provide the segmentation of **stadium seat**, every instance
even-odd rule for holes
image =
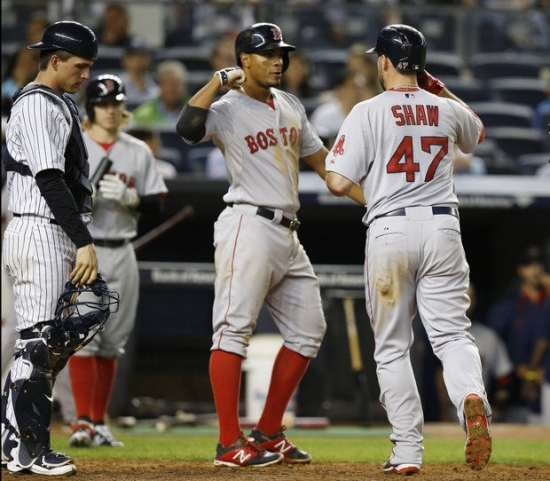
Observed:
[[[532,78],[512,77],[514,78],[503,78],[490,80],[488,83],[488,89],[493,95],[495,100],[524,104],[533,107],[535,107],[549,96],[545,93],[545,85],[543,80]]]
[[[494,127],[486,129],[486,137],[495,140],[501,149],[513,158],[517,165],[518,160],[521,155],[527,154],[544,153],[545,151],[544,134],[536,129],[520,127]]]
[[[157,49],[154,55],[154,59],[156,63],[166,60],[177,60],[183,63],[189,71],[211,71],[210,58],[211,53],[210,48],[186,46],[184,47],[168,47]]]
[[[93,71],[109,71],[111,74],[114,71],[120,72],[122,69],[121,60],[125,51],[124,47],[116,47],[99,44],[98,49],[98,56],[92,68]]]
[[[454,94],[467,103],[476,102],[484,102],[490,100],[490,94],[484,85],[484,82],[478,79],[458,77],[456,76],[440,76],[439,78],[445,83],[447,88]]]
[[[474,78],[478,78],[484,80],[489,80],[494,78],[513,77],[521,77],[538,78],[540,70],[542,66],[542,57],[528,54],[511,52],[499,52],[497,53],[477,53],[472,55],[468,63],[468,66]]]
[[[449,52],[432,52],[428,51],[426,61],[426,70],[431,74],[437,77],[448,76],[453,76],[457,77],[460,76],[465,66],[463,59],[457,54]]]
[[[517,159],[517,163],[518,169],[521,174],[528,175],[534,175],[540,166],[550,163],[550,153],[546,152],[547,153],[538,153],[526,154],[520,155]]]
[[[520,104],[505,102],[471,102],[469,106],[481,119],[486,127],[524,127],[528,128],[532,127],[534,115],[534,108]]]
[[[205,142],[198,145],[191,145],[185,142],[176,132],[174,127],[170,126],[168,127],[155,127],[155,130],[159,132],[161,138],[162,146],[160,157],[174,164],[179,173],[197,174],[204,173],[204,160],[209,152],[215,145],[211,142]]]
[[[322,89],[332,89],[335,83],[336,77],[339,71],[346,67],[347,51],[343,49],[337,49],[329,48],[327,49],[323,49],[307,50],[305,53],[308,59],[310,60],[314,67],[314,71],[315,83],[319,84]]]

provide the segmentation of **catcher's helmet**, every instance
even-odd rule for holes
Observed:
[[[284,50],[283,59],[283,73],[288,67],[289,61],[288,52],[296,50],[294,46],[284,42],[281,30],[277,25],[270,23],[257,23],[243,29],[238,35],[235,42],[235,50],[237,65],[242,67],[240,56],[241,53],[257,53],[280,48]]]
[[[44,30],[41,42],[27,46],[28,49],[45,50],[65,50],[79,57],[94,60],[97,58],[98,48],[98,43],[95,34],[90,28],[75,21],[60,21],[50,25]]]
[[[66,283],[64,291],[59,298],[55,313],[53,325],[48,328],[46,337],[49,347],[53,349],[54,354],[61,358],[66,358],[89,343],[98,332],[102,330],[111,313],[117,312],[119,305],[119,293],[109,289],[101,274],[99,272],[96,279],[92,284],[76,287],[70,280]]]
[[[86,113],[91,120],[94,121],[94,110],[93,105],[101,102],[107,99],[113,99],[119,101],[126,101],[126,94],[124,85],[121,79],[117,76],[109,74],[103,74],[93,79],[88,83],[86,91]]]
[[[376,46],[366,52],[386,55],[390,60],[395,68],[400,71],[421,72],[425,70],[426,56],[426,41],[422,33],[413,27],[401,24],[393,24],[382,29],[377,37]]]
[[[99,272],[95,281],[91,284],[77,287],[70,281],[66,283],[64,291],[59,298],[55,314],[56,320],[61,320],[65,321],[70,318],[87,316],[88,320],[101,325],[105,322],[111,313],[117,312],[119,305],[119,292],[109,289],[101,274]],[[94,327],[93,325],[87,328]]]

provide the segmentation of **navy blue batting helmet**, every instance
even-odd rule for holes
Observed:
[[[126,93],[124,85],[121,79],[117,76],[109,74],[103,74],[89,81],[86,91],[86,113],[92,121],[94,118],[94,110],[93,105],[101,102],[107,99],[113,99],[117,101],[126,101]]]
[[[401,71],[418,72],[424,71],[426,60],[426,40],[422,33],[416,29],[407,25],[399,24],[393,24],[383,28],[378,35],[375,47],[371,48],[367,53],[373,53],[382,54],[388,57],[396,69]]]
[[[283,49],[283,73],[288,67],[289,61],[288,52],[296,50],[295,46],[288,44],[283,41],[283,36],[281,30],[277,25],[270,23],[257,23],[243,29],[238,35],[235,42],[235,53],[238,66],[242,66],[240,58],[241,53],[258,53],[279,48]]]

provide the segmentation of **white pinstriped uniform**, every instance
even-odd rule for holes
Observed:
[[[435,353],[442,362],[447,390],[463,426],[463,401],[467,394],[475,393],[484,399],[489,417],[491,412],[483,383],[479,352],[469,331],[471,324],[466,315],[469,302],[466,292],[469,282],[469,270],[461,240],[459,219],[455,215],[439,214],[458,207],[452,176],[452,154],[455,143],[465,152],[472,152],[477,145],[483,130],[482,122],[469,110],[455,101],[437,96],[420,89],[394,88],[355,106],[342,125],[335,144],[326,159],[326,169],[337,173],[361,185],[368,207],[363,222],[368,226],[365,253],[365,276],[366,306],[375,336],[375,357],[381,393],[380,399],[386,410],[393,429],[390,439],[395,442],[389,462],[394,465],[405,463],[421,464],[423,417],[421,404],[408,353],[413,340],[411,324],[414,314],[419,313]],[[401,208],[403,215],[383,216]]]
[[[139,297],[139,274],[136,256],[132,244],[129,242],[119,247],[106,247],[96,245],[99,268],[110,289],[119,292],[121,301],[117,312],[111,314],[109,321],[90,343],[74,355],[78,356],[121,357],[124,353],[124,347],[133,329]],[[85,132],[83,137],[89,153],[90,173],[94,173],[102,159],[107,155],[113,163],[109,173],[119,175],[129,187],[136,188],[138,195],[142,196],[168,193],[165,182],[156,168],[156,162],[150,149],[144,142],[124,132],[120,132],[117,140],[107,151]],[[89,229],[94,239],[110,240],[117,239],[125,239],[129,241],[137,235],[138,221],[139,216],[136,210],[98,195],[95,200],[92,213],[94,220]]]
[[[216,222],[214,235],[216,272],[215,295],[213,310],[213,349],[220,349],[246,357],[246,349],[264,300],[283,337],[285,347],[306,357],[316,357],[326,328],[321,302],[319,284],[309,259],[295,232],[279,224],[282,216],[293,219],[299,208],[298,190],[299,158],[313,155],[322,148],[322,142],[307,119],[304,108],[295,96],[272,87],[275,108],[231,90],[210,107],[204,140],[212,139],[224,152],[230,186],[224,197],[225,202],[235,204],[223,211]],[[275,217],[271,221],[256,214],[258,205],[275,211]]]
[[[60,105],[47,95],[34,91],[15,102],[6,130],[6,145],[11,156],[17,161],[27,165],[33,176],[24,176],[11,171],[7,173],[8,211],[24,215],[13,218],[9,223],[4,234],[3,253],[4,267],[13,284],[15,303],[14,307],[18,331],[31,327],[37,323],[54,319],[56,303],[71,272],[71,265],[76,256],[76,247],[60,226],[49,223],[53,216],[36,183],[34,177],[37,173],[47,169],[65,170],[64,152],[71,133],[71,128]]]

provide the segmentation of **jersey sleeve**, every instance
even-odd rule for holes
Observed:
[[[479,143],[484,129],[483,123],[474,112],[455,101],[449,100],[450,105],[455,109],[457,122],[457,146],[465,153],[469,153],[473,152]]]
[[[19,119],[20,127],[19,131],[22,153],[34,177],[43,170],[54,169],[65,171],[65,163],[64,152],[70,133],[70,127],[61,108],[46,96],[35,92],[22,101]]]
[[[159,194],[164,194],[168,192],[165,182],[156,166],[156,162],[150,149],[146,144],[143,148],[145,158],[144,167],[142,174],[142,182],[137,186],[138,194],[141,196]]]
[[[326,170],[335,172],[345,177],[355,183],[359,183],[366,175],[366,169],[369,163],[369,146],[373,144],[366,137],[366,132],[368,128],[365,123],[369,121],[364,117],[361,110],[356,105],[345,119],[339,131],[332,149],[326,157]]]

